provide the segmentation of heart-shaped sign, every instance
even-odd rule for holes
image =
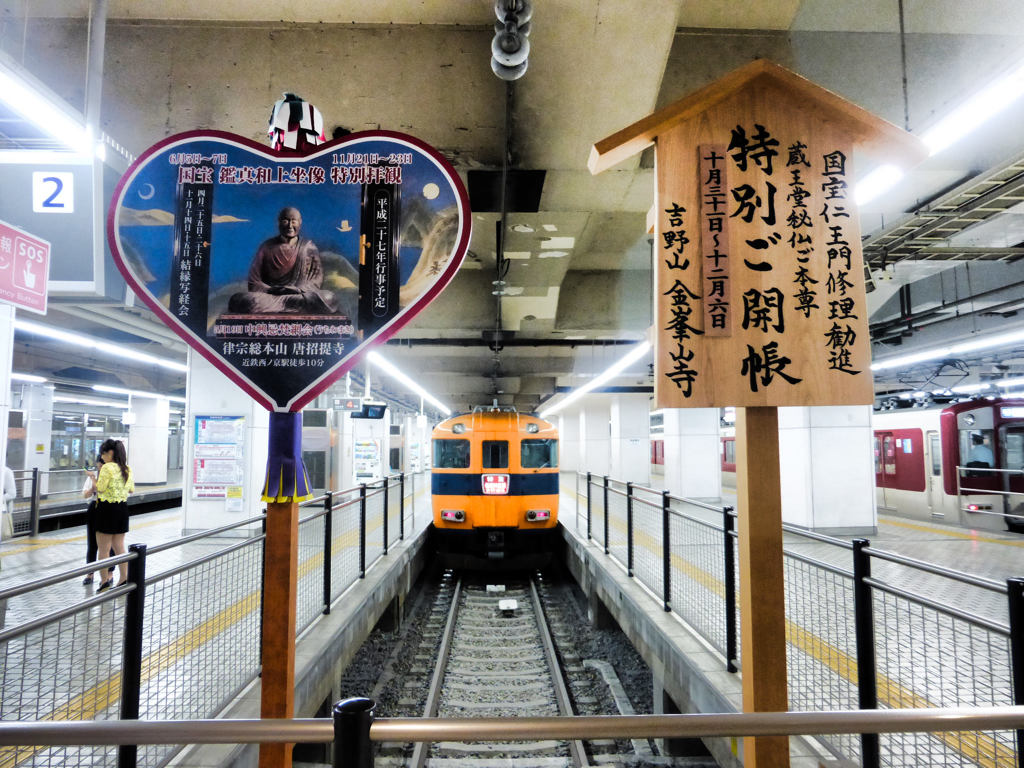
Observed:
[[[305,156],[283,155],[240,136],[212,130],[175,135],[151,147],[129,168],[116,189],[108,215],[108,238],[115,262],[133,290],[177,334],[269,410],[296,411],[354,366],[371,346],[382,343],[424,308],[454,276],[468,247],[471,227],[467,194],[456,172],[437,151],[414,137],[390,131],[364,131],[321,146]]]

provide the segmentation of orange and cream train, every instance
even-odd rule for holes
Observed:
[[[559,487],[558,462],[558,431],[551,423],[504,406],[477,407],[471,412],[442,421],[432,431],[432,501],[434,534],[441,557],[450,564],[465,566],[502,564],[529,567],[541,562],[548,557],[557,522]]]

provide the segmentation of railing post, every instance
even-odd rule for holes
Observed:
[[[626,501],[627,523],[627,574],[631,579],[634,574],[633,570],[634,562],[634,542],[633,519],[633,484],[631,481],[626,483]]]
[[[609,479],[608,475],[603,477],[603,515],[604,521],[603,525],[604,553],[609,555]]]
[[[370,727],[374,719],[375,702],[371,699],[358,697],[344,700],[336,703],[333,708],[334,739],[332,768],[372,768],[373,762],[370,735]]]
[[[853,539],[853,551],[854,605],[857,669],[858,703],[859,709],[877,709],[877,686],[872,592],[865,580],[871,576],[870,555],[863,550],[871,543],[866,539]],[[862,768],[878,768],[880,761],[879,738],[877,733],[861,734]]]
[[[1024,705],[1024,578],[1012,578],[1007,580],[1009,604],[1010,646],[1013,703],[1017,706]],[[1024,768],[1024,729],[1017,729],[1016,734],[1016,751],[1018,768]]]
[[[726,505],[723,509],[724,561],[724,572],[726,635],[726,651],[727,671],[735,673],[738,669],[735,663],[737,656],[735,556],[735,544],[733,536],[734,522],[732,514],[734,508]]]
[[[30,504],[30,531],[33,538],[39,536],[40,518],[40,499],[41,495],[40,480],[40,472],[38,467],[32,469],[32,494]]]
[[[586,537],[588,541],[591,539],[592,525],[592,512],[591,489],[591,474],[589,471],[586,476],[586,502],[587,518]]]
[[[365,578],[366,566],[366,483],[361,483],[359,493],[360,497],[359,512],[359,562],[360,578]]]
[[[671,591],[670,571],[671,567],[670,527],[669,523],[670,507],[670,495],[668,490],[662,490],[662,525],[663,547],[663,598],[664,610],[667,612],[671,611],[670,601]]]
[[[140,696],[143,649],[143,629],[145,598],[146,544],[131,544],[129,550],[137,555],[128,564],[128,581],[135,586],[125,597],[125,605],[122,662],[120,712],[120,720],[139,720]],[[118,752],[118,768],[134,768],[137,763],[137,745],[120,745]]]
[[[405,531],[404,524],[405,488],[405,476],[404,472],[399,475],[399,488],[400,492],[399,513],[399,539],[404,541],[404,535]]]
[[[383,555],[387,556],[388,552],[389,526],[389,501],[388,494],[389,478],[385,476],[382,484],[383,496],[383,523],[382,527],[383,533]]]
[[[324,525],[323,568],[323,597],[324,603],[323,614],[329,614],[332,597],[331,591],[332,581],[332,540],[333,492],[327,491],[324,503],[325,508]]]

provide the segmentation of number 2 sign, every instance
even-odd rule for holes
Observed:
[[[74,178],[71,172],[42,171],[33,173],[32,190],[33,212],[42,213],[73,213],[74,209]]]

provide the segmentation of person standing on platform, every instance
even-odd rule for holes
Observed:
[[[133,474],[127,463],[126,451],[122,441],[107,438],[100,446],[100,457],[103,463],[96,477],[97,504],[95,518],[97,550],[105,553],[113,549],[115,555],[125,554],[125,538],[129,525],[127,498],[134,489]],[[119,563],[120,578],[117,587],[127,582],[127,563]],[[109,578],[101,583],[96,592],[104,591],[113,585],[113,580]]]
[[[13,502],[17,495],[17,489],[13,471],[10,467],[4,466],[4,472],[2,493],[3,497],[3,505],[0,509],[0,541],[13,537]]]
[[[89,499],[89,503],[86,512],[87,551],[86,556],[86,562],[91,563],[97,559],[96,520],[97,499],[96,494],[96,475],[92,472],[87,471],[85,484],[82,493],[83,498]],[[83,585],[89,585],[93,583],[93,574],[88,574],[83,581]],[[96,463],[96,471],[98,472],[104,463],[102,458],[98,457]],[[112,547],[109,551],[109,556],[115,555]],[[114,569],[111,565],[107,570],[111,574]]]

